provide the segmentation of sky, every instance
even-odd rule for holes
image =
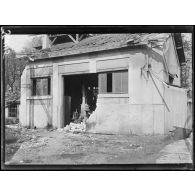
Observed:
[[[21,51],[24,46],[26,46],[26,45],[32,38],[32,36],[26,35],[6,35],[5,38],[5,42],[6,46],[10,47],[16,51],[17,53]]]

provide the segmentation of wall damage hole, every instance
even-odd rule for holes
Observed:
[[[98,93],[98,75],[96,74],[83,74],[81,75],[72,75],[64,76],[64,126],[74,123],[77,124],[81,124],[81,123],[86,121],[86,120],[96,108],[97,97]]]

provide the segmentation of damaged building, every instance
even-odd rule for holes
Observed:
[[[44,128],[50,126],[54,128],[59,128],[64,127],[73,121],[82,120],[86,120],[87,131],[102,133],[165,134],[172,130],[174,126],[184,127],[187,116],[187,92],[181,86],[181,73],[180,68],[181,64],[185,63],[185,59],[181,37],[181,33],[163,33],[153,34],[110,34],[88,35],[73,34],[55,35],[43,35],[41,45],[37,45],[37,52],[31,56],[31,60],[24,70],[21,78],[20,121],[22,125],[31,128]]]

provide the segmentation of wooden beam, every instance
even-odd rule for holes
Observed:
[[[50,33],[49,37],[58,37],[63,36],[68,34],[53,34],[51,35]]]
[[[169,74],[169,70],[167,61],[163,50],[163,56],[162,54],[164,61],[165,67],[167,74]]]
[[[79,34],[76,34],[76,41],[78,44],[79,40]]]
[[[51,43],[50,47],[51,46],[52,46],[57,38],[56,36]]]
[[[80,36],[78,41],[80,42],[84,36],[83,34]]]
[[[148,72],[151,78],[154,85],[157,90],[163,101],[165,106],[170,113],[170,110],[164,98],[163,97],[163,96],[157,86],[154,80],[150,71],[150,69]]]
[[[77,42],[72,36],[68,34],[68,36],[74,43],[78,43]]]

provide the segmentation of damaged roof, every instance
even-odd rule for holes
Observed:
[[[132,34],[128,33],[130,34],[102,34],[90,37],[84,39],[78,43],[68,42],[70,43],[64,43],[56,45],[54,45],[50,48],[45,49],[40,51],[36,53],[32,56],[35,60],[41,59],[45,59],[57,57],[67,56],[87,53],[100,51],[113,49],[136,46],[140,45],[144,45],[148,44],[148,41],[153,41],[157,40],[161,42],[165,42],[167,38],[172,34],[168,33],[152,33],[150,34],[148,33]]]

